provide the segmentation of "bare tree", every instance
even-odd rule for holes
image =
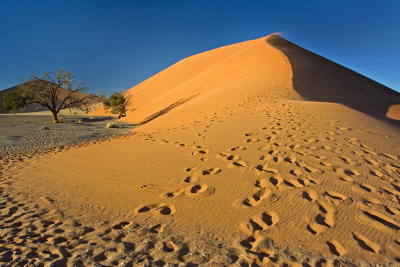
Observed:
[[[58,115],[61,110],[75,108],[87,111],[90,105],[100,101],[100,96],[85,94],[87,88],[83,82],[77,82],[73,77],[72,73],[67,72],[60,68],[57,72],[44,72],[41,77],[32,74],[30,78],[27,80],[18,88],[19,94],[22,98],[22,101],[14,101],[17,103],[13,106],[9,107],[18,108],[35,103],[47,108],[52,112],[54,122],[58,122]]]

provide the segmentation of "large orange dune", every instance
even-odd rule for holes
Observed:
[[[33,264],[67,265],[138,266],[282,266],[345,266],[398,265],[400,261],[400,147],[399,114],[400,94],[353,71],[304,49],[276,35],[223,47],[186,58],[127,91],[132,97],[134,111],[128,114],[122,121],[137,123],[132,133],[127,137],[94,144],[58,148],[38,155],[28,154],[5,155],[1,158],[0,203],[0,260],[15,265],[26,259]],[[98,108],[89,115],[104,115],[104,110]]]
[[[206,112],[227,104],[236,103],[251,94],[269,93],[272,87],[280,87],[279,98],[293,100],[306,100],[339,103],[377,118],[383,119],[391,106],[400,103],[400,94],[372,80],[331,61],[306,50],[274,34],[267,37],[222,47],[186,58],[130,89],[126,93],[132,97],[135,110],[122,120],[139,124],[146,122],[159,115],[163,115],[179,106],[179,119],[190,121],[194,118],[193,112]],[[392,109],[390,119],[398,119],[399,115]],[[94,114],[102,115],[105,111],[100,107]]]

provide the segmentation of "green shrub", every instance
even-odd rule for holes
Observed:
[[[111,114],[117,115],[119,119],[126,116],[127,114],[127,108],[130,103],[130,97],[125,94],[121,92],[115,92],[107,99],[103,101],[104,109],[107,111],[111,109]]]

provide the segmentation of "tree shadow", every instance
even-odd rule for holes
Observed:
[[[323,57],[311,52],[284,39],[277,35],[271,35],[266,41],[271,45],[281,51],[289,60],[293,73],[292,81],[294,89],[297,93],[307,100],[314,101],[339,103],[363,113],[398,126],[400,126],[400,121],[386,117],[388,109],[391,105],[400,103],[400,93],[393,90],[356,72]]]
[[[147,123],[163,115],[164,115],[173,109],[181,105],[194,98],[198,96],[199,94],[186,98],[184,98],[176,102],[157,112],[149,116],[139,123],[136,125],[142,125]]]

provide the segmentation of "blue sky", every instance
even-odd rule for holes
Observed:
[[[16,85],[22,77],[28,77],[31,73],[40,74],[44,71],[53,71],[61,68],[74,73],[77,80],[84,81],[91,91],[99,89],[109,94],[115,91],[128,89],[185,57],[222,46],[260,37],[276,32],[281,32],[283,37],[303,47],[352,69],[400,92],[400,0],[361,0],[357,1],[351,0],[258,1],[240,0],[224,1],[220,0],[184,1],[120,1],[84,0],[78,1],[0,0],[0,90]]]

